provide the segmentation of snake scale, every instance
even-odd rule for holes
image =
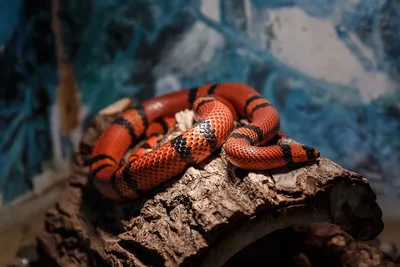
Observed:
[[[90,166],[91,174],[95,187],[105,197],[113,200],[136,199],[144,192],[150,190],[181,173],[189,166],[197,164],[204,160],[225,143],[225,149],[228,160],[234,165],[240,168],[250,170],[263,170],[281,167],[290,162],[307,162],[317,159],[320,155],[316,149],[299,144],[289,144],[263,146],[279,132],[280,122],[279,115],[276,109],[254,89],[246,84],[234,82],[227,82],[218,84],[208,84],[194,88],[186,89],[155,97],[143,102],[139,106],[126,110],[119,116],[101,133],[94,146]],[[185,109],[194,109],[199,119],[189,130],[147,153],[144,153],[145,149],[153,147],[157,141],[157,136],[164,133],[175,124],[174,114]],[[120,162],[128,149],[138,143],[143,137],[147,138],[145,143],[131,154],[125,164],[120,166]],[[247,118],[251,123],[234,129],[234,121],[239,118]]]

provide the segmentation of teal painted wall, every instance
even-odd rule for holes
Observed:
[[[164,93],[209,82],[241,81],[252,85],[274,104],[281,114],[283,130],[295,139],[318,148],[323,155],[350,169],[363,173],[370,181],[378,194],[400,196],[400,90],[399,82],[400,60],[400,6],[396,1],[292,0],[267,1],[253,0],[196,0],[146,1],[88,0],[83,3],[79,1],[63,1],[65,9],[61,14],[64,24],[64,35],[67,54],[73,63],[83,108],[81,114],[81,125],[76,134],[65,140],[60,139],[54,130],[55,117],[51,111],[55,100],[55,64],[53,42],[48,28],[49,12],[45,1],[34,11],[21,11],[26,4],[16,1],[0,11],[8,10],[7,23],[0,22],[0,41],[4,45],[0,53],[0,65],[12,69],[5,74],[0,73],[1,100],[0,118],[2,125],[0,155],[0,189],[4,203],[31,189],[32,177],[42,171],[42,162],[55,157],[64,158],[79,139],[80,134],[97,111],[121,97],[131,97],[137,102]]]

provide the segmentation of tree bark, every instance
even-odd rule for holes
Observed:
[[[377,240],[369,241],[357,241],[337,226],[329,223],[313,223],[305,225],[298,225],[278,230],[254,242],[228,260],[224,267],[249,266],[255,267],[266,265],[266,258],[268,258],[268,266],[297,267],[335,267],[339,266],[354,267],[366,266],[371,267],[395,267],[395,264],[391,258],[380,250]],[[260,257],[260,255],[268,255],[268,257]]]
[[[79,146],[76,151],[68,188],[53,209],[49,211],[46,218],[44,234],[38,237],[38,250],[42,264],[69,266],[221,266],[237,253],[254,242],[279,229],[296,225],[302,225],[317,222],[327,222],[335,224],[355,238],[362,240],[374,239],[382,230],[381,210],[376,201],[376,197],[367,181],[362,175],[345,169],[324,157],[320,158],[318,162],[310,164],[294,164],[277,170],[254,172],[237,169],[227,161],[223,147],[202,164],[188,168],[180,178],[171,180],[138,200],[121,203],[113,203],[102,198],[88,181],[89,168],[88,164],[92,148],[101,131],[122,111],[132,105],[126,98],[99,113],[85,133]],[[161,139],[161,143],[179,134],[192,124],[193,113],[185,111],[177,114],[178,126]],[[276,142],[289,143],[295,141],[284,137]]]

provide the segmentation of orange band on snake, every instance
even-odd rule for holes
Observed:
[[[117,200],[138,198],[144,192],[152,189],[184,171],[188,166],[197,164],[205,159],[225,143],[225,150],[229,161],[234,165],[241,168],[251,170],[263,170],[281,167],[290,162],[305,162],[313,160],[319,157],[319,152],[312,148],[300,144],[276,145],[261,147],[257,145],[263,145],[278,133],[280,122],[278,113],[275,108],[254,89],[242,83],[228,82],[219,84],[208,84],[200,87],[182,90],[153,98],[143,102],[138,108],[127,110],[102,132],[95,145],[92,153],[91,172],[94,184],[101,194],[110,199]],[[197,114],[199,119],[192,128],[175,138],[145,154],[144,149],[154,146],[157,134],[165,133],[176,122],[172,118],[176,113],[185,109],[193,109]],[[122,159],[127,150],[145,136],[148,138],[144,146],[137,149],[129,158],[126,164],[119,166]],[[234,121],[239,117],[248,119],[251,123],[233,130]]]

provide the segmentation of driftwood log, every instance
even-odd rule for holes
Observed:
[[[354,267],[358,267],[362,266],[369,267],[394,267],[396,266],[391,257],[383,252],[380,248],[377,240],[367,241],[357,241],[337,226],[333,224],[325,223],[313,223],[305,225],[298,225],[278,230],[254,242],[228,260],[224,267],[255,266],[314,267],[316,266],[327,267],[335,267],[339,266]],[[261,255],[269,255],[266,257],[259,256]],[[266,258],[268,259],[268,264],[266,264]]]
[[[346,170],[324,157],[311,164],[298,164],[271,171],[251,172],[234,168],[226,159],[223,147],[201,165],[188,168],[182,175],[152,191],[139,200],[120,203],[113,203],[102,198],[93,187],[88,178],[89,170],[88,164],[93,145],[100,132],[122,111],[133,104],[128,100],[123,99],[99,113],[85,133],[75,154],[68,188],[54,208],[48,212],[45,223],[45,231],[38,239],[38,250],[42,266],[221,266],[227,263],[230,258],[254,242],[277,230],[292,226],[320,222],[328,222],[338,226],[355,239],[370,240],[376,237],[382,230],[381,210],[376,201],[376,197],[366,179],[360,174]],[[161,143],[179,134],[193,124],[193,115],[191,111],[177,113],[178,126],[165,136],[160,138]],[[286,138],[275,141],[286,143],[295,141]],[[269,260],[265,251],[259,257]]]

